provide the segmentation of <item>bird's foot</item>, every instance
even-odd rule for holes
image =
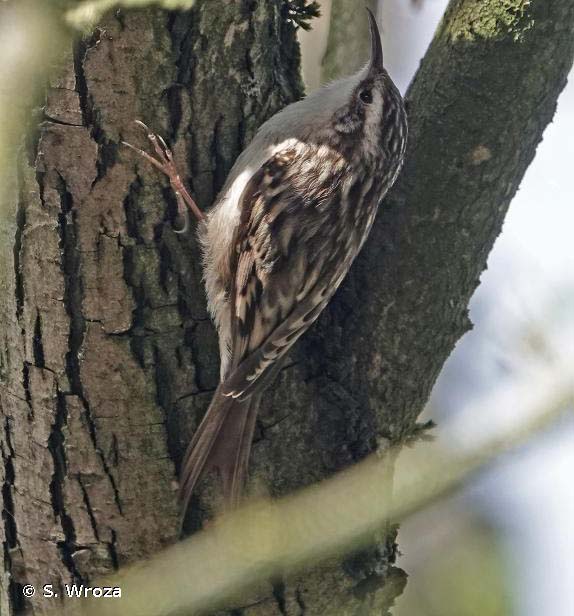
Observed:
[[[186,231],[188,227],[188,208],[199,222],[203,222],[206,218],[185,187],[181,179],[174,161],[173,153],[167,145],[162,137],[151,132],[150,129],[142,122],[136,119],[135,123],[147,131],[147,136],[155,151],[157,158],[138,148],[122,140],[122,144],[133,150],[149,162],[168,177],[172,188],[176,196],[178,211],[178,218],[184,222],[180,229],[173,229],[178,233],[182,233]]]

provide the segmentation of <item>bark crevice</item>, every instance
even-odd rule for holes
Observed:
[[[96,519],[90,500],[88,492],[80,474],[76,478],[78,482],[81,492],[84,504],[85,505],[96,541],[100,542],[100,538],[98,530],[98,525]]]
[[[97,108],[92,99],[88,85],[84,65],[85,59],[90,50],[97,46],[102,35],[102,31],[97,27],[91,36],[83,38],[74,44],[73,57],[75,81],[75,89],[78,94],[79,103],[82,119],[82,125],[89,129],[92,139],[97,143],[98,151],[96,163],[97,173],[92,183],[91,189],[105,176],[108,170],[117,161],[117,145],[106,138],[105,132],[100,125]]]
[[[283,616],[289,616],[286,607],[285,589],[285,585],[284,581],[280,580],[275,580],[272,584],[273,595],[275,602],[280,614]]]
[[[56,542],[63,564],[70,574],[72,581],[82,583],[83,579],[74,562],[73,555],[77,548],[76,543],[76,534],[73,521],[66,509],[63,491],[63,485],[66,480],[67,469],[64,445],[64,436],[62,431],[67,419],[67,409],[64,395],[58,391],[57,398],[56,413],[47,444],[53,463],[52,479],[49,488],[52,507],[55,517],[59,520],[64,538]]]
[[[16,226],[14,238],[13,253],[15,287],[14,292],[15,299],[16,319],[19,320],[22,314],[24,302],[24,283],[21,266],[21,255],[23,234],[26,226],[26,214],[23,195],[22,193],[23,187],[22,177],[20,175],[19,180],[20,188],[18,201],[16,211]]]
[[[18,540],[18,534],[13,495],[15,479],[15,471],[13,461],[15,454],[11,439],[10,418],[5,416],[4,427],[4,439],[1,445],[4,471],[2,489],[2,515],[4,530],[3,552],[4,556],[4,569],[8,572],[9,582],[7,593],[10,603],[10,608],[15,611],[23,609],[24,603],[22,589],[23,583],[22,572],[18,570],[17,563],[22,563],[22,555]]]

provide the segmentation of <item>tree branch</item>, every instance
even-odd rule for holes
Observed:
[[[322,62],[322,81],[326,82],[353,73],[361,67],[369,56],[370,42],[369,27],[365,9],[368,7],[376,16],[378,0],[332,0],[329,32],[327,46]]]
[[[389,439],[393,444],[416,432],[416,422],[443,364],[462,335],[471,328],[467,307],[509,206],[552,116],[570,70],[574,51],[574,6],[569,0],[514,2],[483,1],[453,0],[408,93],[411,132],[406,165],[395,189],[383,204],[370,237],[352,271],[315,328],[304,337],[292,356],[293,363],[267,397],[262,418],[263,432],[253,451],[253,484],[269,486],[275,496],[313,482],[366,456]],[[393,563],[387,547],[381,545],[379,553],[354,564],[353,574],[356,586],[375,575],[381,562]],[[335,600],[339,604],[353,595],[342,591]]]

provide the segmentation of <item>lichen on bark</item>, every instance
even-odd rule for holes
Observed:
[[[487,40],[508,37],[515,42],[521,41],[525,35],[535,24],[530,11],[531,5],[537,4],[531,0],[491,0],[484,2],[478,2],[474,0],[459,0],[449,6],[449,11],[453,18],[449,19],[449,12],[443,22],[450,39],[454,43],[460,40],[473,41],[477,39]]]

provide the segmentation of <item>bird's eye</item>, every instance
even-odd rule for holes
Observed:
[[[373,98],[372,91],[369,89],[364,89],[360,91],[359,96],[360,100],[365,104],[370,104],[373,102]]]

